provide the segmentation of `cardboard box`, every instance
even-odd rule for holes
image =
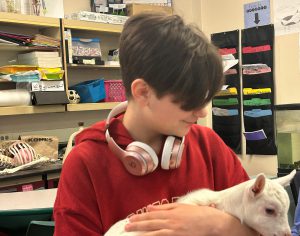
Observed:
[[[153,5],[147,4],[127,4],[127,15],[130,16],[143,12],[163,12],[169,15],[171,15],[173,14],[173,10],[172,7],[162,6]]]

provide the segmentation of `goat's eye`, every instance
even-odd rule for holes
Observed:
[[[265,211],[267,215],[275,215],[275,210],[271,208],[266,208]]]

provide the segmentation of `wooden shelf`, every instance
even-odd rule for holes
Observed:
[[[28,52],[36,50],[43,51],[57,51],[60,49],[44,47],[27,46],[23,46],[10,44],[0,43],[0,50],[3,51],[21,52]]]
[[[43,106],[18,106],[4,107],[0,107],[0,116],[11,115],[18,115],[29,114],[48,113],[61,112],[65,112],[65,105],[47,105]]]
[[[6,84],[11,83],[16,83],[12,81],[4,80],[0,79],[0,84],[3,83],[1,84],[8,83]]]
[[[19,24],[26,25],[41,27],[58,27],[60,26],[59,19],[57,18],[47,17],[31,15],[18,14],[14,13],[0,12],[0,22],[7,23]]]
[[[56,105],[34,106],[18,106],[4,107],[0,107],[0,116],[15,115],[31,114],[46,113],[65,112],[67,106],[67,111],[82,111],[103,110],[110,110],[120,103],[118,102],[105,102],[103,103],[89,103],[71,104],[63,105]]]
[[[79,111],[104,110],[109,110],[113,108],[120,103],[118,102],[106,102],[102,103],[87,103],[71,104],[67,104],[67,111]]]
[[[66,65],[70,68],[79,69],[100,69],[98,68],[103,69],[120,69],[120,66],[103,65],[90,65],[74,64],[68,64]]]
[[[85,21],[75,20],[68,19],[64,19],[64,27],[67,28],[76,30],[95,31],[110,33],[121,33],[123,28],[123,25],[111,24],[102,23]]]

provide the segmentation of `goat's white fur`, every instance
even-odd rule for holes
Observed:
[[[254,179],[242,183],[227,189],[218,192],[206,189],[202,189],[191,192],[184,196],[179,198],[177,202],[196,205],[209,205],[213,204],[216,208],[224,211],[240,219],[241,222],[256,230],[259,233],[264,236],[290,236],[290,228],[288,222],[289,197],[284,187],[290,183],[297,171],[293,170],[289,175],[271,180],[266,178],[264,174],[260,174]],[[139,236],[143,232],[125,232],[124,227],[128,223],[128,219],[124,219],[113,225],[105,235],[106,236]]]

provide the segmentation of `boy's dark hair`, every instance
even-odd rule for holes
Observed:
[[[180,16],[174,15],[169,16],[159,13],[142,13],[131,17],[127,20],[120,38],[120,46],[119,53],[122,76],[127,98],[131,99],[131,84],[135,79],[140,78],[144,79],[154,90],[159,98],[165,95],[170,94],[174,96],[174,102],[179,103],[184,110],[192,110],[206,105],[220,89],[223,83],[223,68],[221,58],[216,48],[211,44],[203,33],[195,26],[185,24]]]

